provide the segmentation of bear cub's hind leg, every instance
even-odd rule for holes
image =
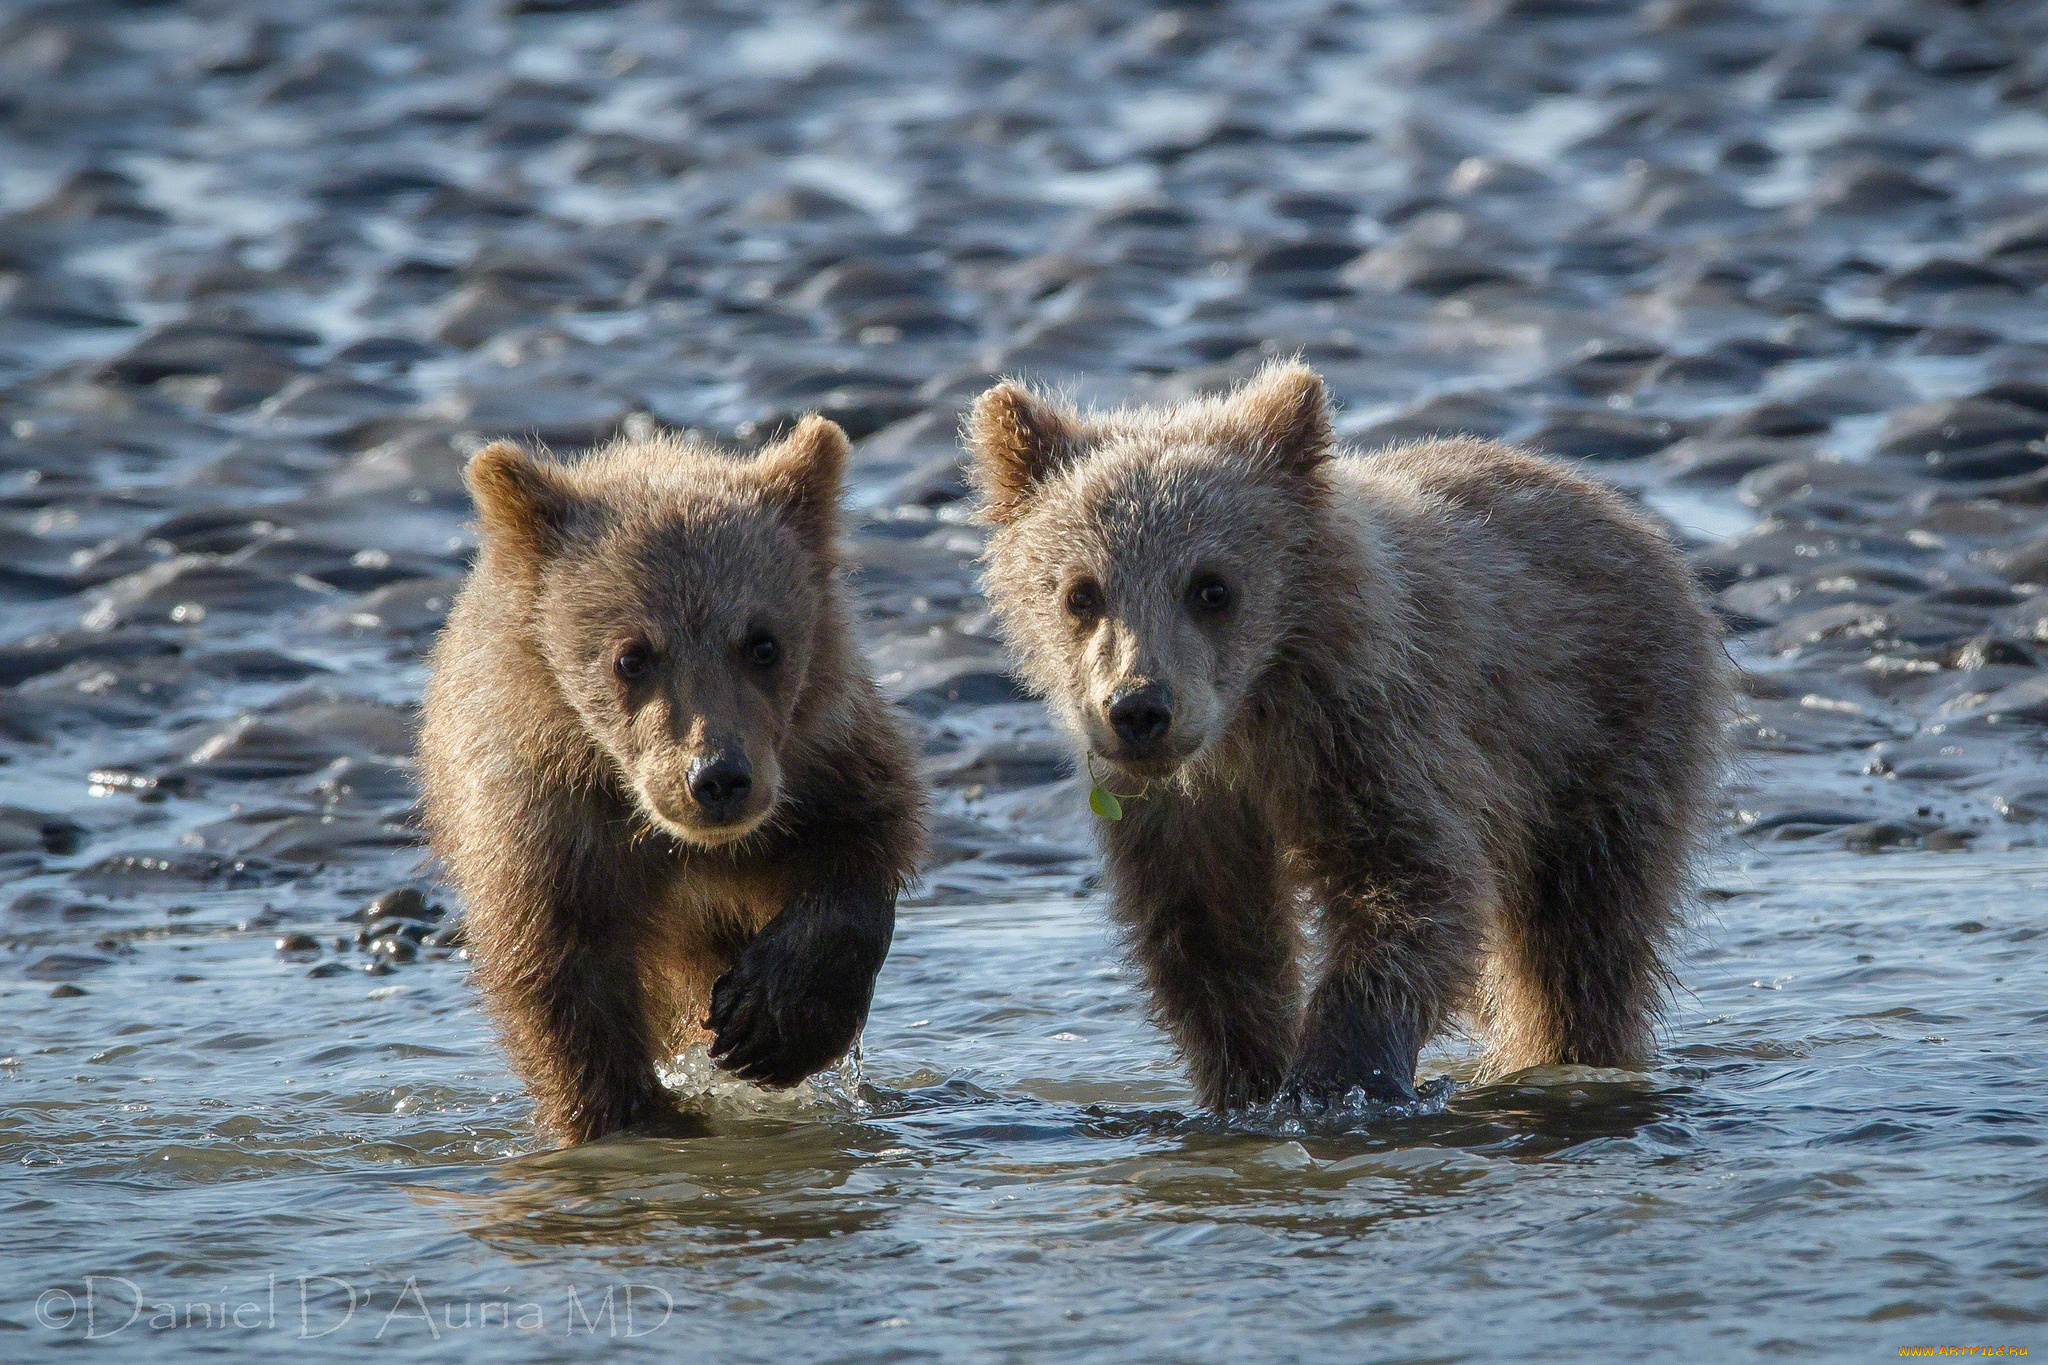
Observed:
[[[1532,840],[1531,872],[1521,894],[1507,899],[1482,1011],[1490,1040],[1485,1075],[1500,1077],[1531,1066],[1560,1065],[1630,1068],[1642,1066],[1653,1053],[1652,1027],[1669,978],[1663,959],[1678,926],[1677,900],[1687,869],[1690,827],[1644,803],[1635,811],[1610,803],[1576,804]]]

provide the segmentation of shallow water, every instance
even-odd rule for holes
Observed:
[[[1904,1344],[2037,1341],[2043,1280],[2036,1242],[2048,1196],[2038,1154],[2043,858],[1870,859],[1838,853],[1727,872],[1709,940],[1690,960],[1663,1067],[1650,1074],[1563,1072],[1456,1090],[1412,1114],[1293,1124],[1196,1118],[1174,1061],[1141,1015],[1088,898],[911,907],[884,977],[857,1085],[842,1074],[780,1098],[732,1085],[701,1100],[706,1135],[537,1154],[520,1098],[452,965],[379,985],[355,973],[315,982],[225,930],[172,933],[95,977],[95,995],[15,1011],[24,1033],[7,1065],[10,1238],[36,1250],[3,1275],[10,1320],[42,1342],[27,1306],[44,1287],[95,1284],[96,1331],[168,1355],[271,1350],[302,1333],[387,1343],[409,1359],[554,1359],[570,1336],[615,1335],[668,1358],[1222,1359],[1368,1351],[1374,1359],[1611,1358],[1618,1353],[1869,1358]],[[245,1326],[184,1325],[200,1304],[222,1305]],[[704,1087],[701,1062],[678,1083]]]
[[[630,1349],[724,1359],[1891,1357],[1902,1345],[2040,1345],[2048,1310],[2043,1049],[2048,585],[2048,8],[2021,4],[1253,3],[1163,14],[1109,0],[1066,6],[242,3],[127,5],[0,6],[0,1159],[0,1359],[35,1358],[92,1335],[157,1355],[269,1356],[305,1335],[423,1360],[554,1359],[596,1334]],[[1466,1085],[1468,1044],[1433,1048],[1425,1104],[1315,1120],[1202,1117],[1105,932],[1087,815],[1041,709],[1016,691],[978,594],[953,437],[958,410],[997,373],[1026,373],[1102,402],[1207,393],[1295,349],[1325,372],[1361,444],[1461,429],[1529,441],[1612,481],[1671,522],[1728,622],[1745,696],[1709,879],[1656,1070]],[[751,444],[815,407],[858,437],[848,560],[875,669],[921,730],[937,799],[936,853],[884,970],[860,1065],[778,1098],[678,1063],[703,1134],[546,1153],[465,981],[459,911],[422,859],[408,752],[424,654],[471,551],[459,467],[484,437],[519,434],[562,448],[666,424]]]

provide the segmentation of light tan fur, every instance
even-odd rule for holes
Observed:
[[[1490,441],[1452,438],[1359,455],[1335,447],[1321,379],[1301,365],[1273,365],[1235,394],[1164,408],[1084,414],[1007,383],[982,396],[966,431],[994,533],[987,553],[989,596],[1025,675],[1127,800],[1122,821],[1100,823],[1117,917],[1206,1103],[1221,1109],[1275,1097],[1325,1104],[1357,1086],[1378,1097],[1411,1095],[1416,1052],[1460,1009],[1475,1009],[1489,1034],[1488,1075],[1545,1063],[1635,1066],[1649,1058],[1670,947],[1718,767],[1727,682],[1716,629],[1674,547],[1618,495],[1555,464]],[[1323,971],[1309,983],[1297,908],[1309,908]]]

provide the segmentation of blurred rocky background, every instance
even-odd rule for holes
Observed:
[[[2033,840],[2048,806],[2048,537],[2048,5],[1786,0],[1248,0],[1245,4],[613,3],[595,0],[62,2],[0,9],[0,871],[10,970],[76,993],[99,966],[182,924],[272,933],[313,972],[383,971],[457,947],[421,858],[408,751],[424,656],[472,550],[460,466],[483,439],[513,435],[560,450],[666,426],[749,446],[810,409],[831,414],[859,441],[849,557],[874,667],[921,726],[941,808],[930,899],[1086,886],[1094,861],[1057,738],[1010,678],[980,596],[954,435],[960,408],[998,373],[1056,382],[1088,402],[1160,399],[1220,388],[1275,354],[1299,352],[1326,374],[1359,444],[1464,430],[1531,443],[1639,495],[1687,543],[1747,676],[1725,848],[1956,849]]]

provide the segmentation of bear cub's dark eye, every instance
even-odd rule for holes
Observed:
[[[763,632],[757,632],[749,638],[744,647],[744,656],[751,665],[764,670],[772,667],[781,659],[780,645],[773,635]]]
[[[1091,581],[1081,580],[1068,589],[1065,599],[1066,610],[1076,619],[1084,621],[1098,617],[1102,610],[1101,592],[1098,586]]]
[[[616,676],[622,681],[630,684],[645,680],[654,670],[654,659],[651,650],[644,643],[634,642],[623,647],[614,658],[613,667]]]
[[[1220,612],[1231,606],[1232,594],[1228,584],[1218,575],[1211,573],[1203,573],[1195,576],[1190,585],[1189,592],[1190,605],[1197,611],[1208,613]]]

